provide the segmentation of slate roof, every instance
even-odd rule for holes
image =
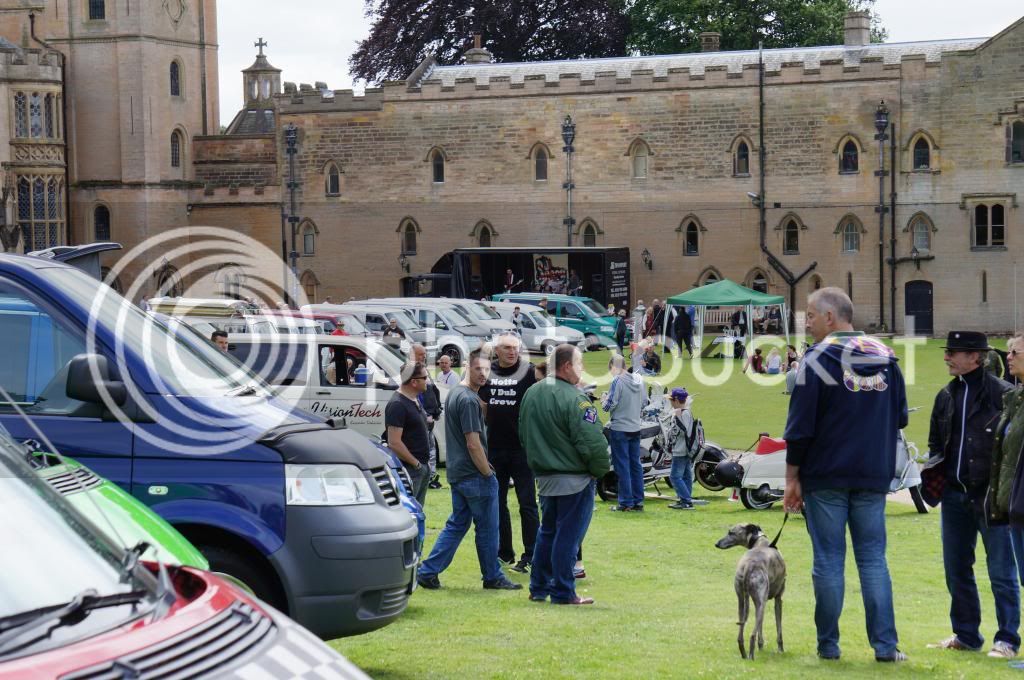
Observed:
[[[480,84],[486,84],[491,77],[507,77],[514,83],[522,83],[526,77],[543,76],[546,81],[558,81],[562,74],[579,74],[582,80],[591,80],[597,73],[615,72],[618,78],[628,78],[635,70],[652,70],[655,77],[667,76],[669,69],[689,68],[692,75],[703,74],[708,67],[725,67],[729,73],[741,73],[745,66],[757,66],[758,50],[742,51],[705,52],[657,56],[602,58],[536,62],[469,64],[446,66],[436,65],[426,71],[412,86],[417,86],[426,81],[440,80],[443,86],[454,86],[456,79],[473,78]],[[944,53],[973,49],[985,42],[985,38],[894,43],[879,43],[853,47],[837,46],[767,49],[763,53],[767,71],[778,71],[783,63],[802,62],[807,69],[818,68],[823,61],[840,61],[846,66],[858,66],[863,59],[880,59],[886,64],[898,64],[904,56],[923,55],[927,62],[938,62]]]
[[[246,109],[239,112],[228,127],[226,135],[234,135],[264,134],[275,132],[275,112],[270,109]]]

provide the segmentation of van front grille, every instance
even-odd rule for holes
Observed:
[[[396,506],[400,504],[400,498],[398,492],[395,488],[387,467],[380,467],[369,470],[385,500],[389,506]]]

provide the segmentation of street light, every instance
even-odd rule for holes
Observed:
[[[288,183],[290,208],[288,218],[291,229],[291,247],[289,255],[292,272],[292,287],[291,296],[293,303],[297,304],[298,296],[298,278],[297,263],[299,255],[297,249],[297,235],[299,219],[297,212],[297,205],[296,192],[299,185],[295,173],[295,164],[296,160],[298,128],[293,124],[289,124],[285,129],[285,135],[286,153],[289,159],[289,179]]]
[[[890,137],[885,133],[890,123],[890,112],[883,99],[876,108],[874,122],[877,132],[875,138],[879,143],[878,170],[876,174],[879,179],[879,197],[876,211],[879,216],[878,256],[879,260],[879,329],[885,329],[884,282],[885,275],[884,268],[885,260],[884,256],[885,218],[888,211],[885,201],[885,177],[889,174],[885,169],[885,141]]]
[[[567,114],[561,126],[561,131],[564,144],[563,150],[566,154],[567,158],[566,173],[566,180],[563,186],[567,193],[567,216],[563,221],[567,231],[567,246],[572,247],[572,238],[573,226],[575,223],[572,212],[572,193],[574,186],[572,179],[572,158],[574,151],[573,143],[575,139],[576,129],[576,125],[573,121],[570,115]]]

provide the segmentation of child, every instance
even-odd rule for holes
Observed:
[[[706,504],[706,502],[696,501],[692,498],[693,472],[692,457],[696,454],[697,443],[693,417],[691,412],[692,400],[684,387],[672,388],[670,395],[670,401],[672,408],[672,426],[670,430],[674,435],[671,445],[672,463],[670,474],[670,480],[678,498],[678,502],[668,505],[670,509],[692,510],[698,504]]]
[[[782,361],[780,351],[776,348],[772,348],[769,353],[766,365],[767,370],[767,374],[773,375],[777,375],[781,373]]]

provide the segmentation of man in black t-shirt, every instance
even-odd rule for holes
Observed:
[[[515,562],[516,553],[513,546],[511,520],[507,502],[509,480],[513,481],[518,500],[524,549],[521,559],[509,568],[524,574],[530,565],[539,524],[539,516],[534,479],[519,438],[518,427],[520,403],[526,390],[536,382],[535,373],[531,364],[520,356],[521,340],[513,333],[506,333],[498,338],[495,347],[497,359],[493,361],[487,385],[480,389],[479,396],[487,405],[486,417],[488,444],[488,457],[497,477],[499,513],[499,558],[508,564]]]
[[[426,414],[419,400],[419,395],[425,392],[428,374],[424,364],[417,362],[404,365],[402,372],[402,384],[389,401],[385,409],[385,421],[388,445],[401,460],[409,475],[413,486],[412,495],[424,506],[429,479],[429,434]]]

